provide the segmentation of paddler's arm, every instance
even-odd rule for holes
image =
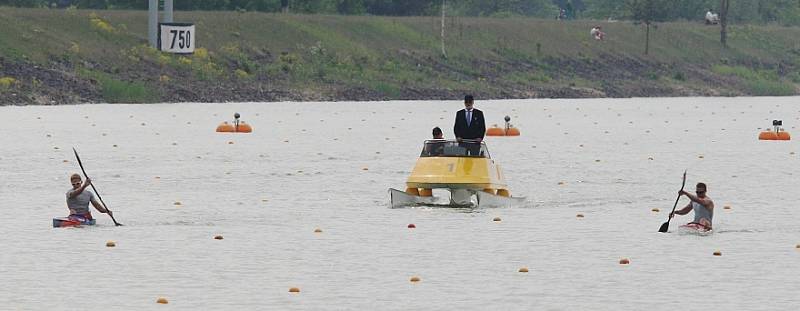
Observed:
[[[670,217],[670,218],[674,217],[674,214],[680,215],[684,215],[688,213],[688,212],[692,210],[691,203],[689,203],[683,208],[679,210],[676,210]]]
[[[87,178],[82,186],[77,189],[70,191],[68,195],[68,198],[74,198],[82,193],[85,189],[87,187],[90,185],[91,185],[91,179],[89,178]]]
[[[113,214],[101,204],[93,197],[92,197],[90,201],[95,208],[96,209],[100,212],[102,213]]]
[[[713,203],[710,199],[706,198],[700,198],[695,195],[688,192],[682,189],[681,194],[685,195],[692,201],[700,204],[707,208],[709,208],[713,207]]]

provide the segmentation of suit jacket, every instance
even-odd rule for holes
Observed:
[[[484,138],[486,130],[484,117],[482,111],[474,108],[472,110],[472,120],[469,126],[467,126],[466,117],[466,110],[464,109],[458,111],[456,115],[454,129],[454,133],[457,138],[468,139]]]

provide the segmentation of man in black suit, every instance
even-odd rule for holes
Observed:
[[[482,111],[473,108],[474,100],[472,95],[465,95],[465,109],[459,110],[456,115],[454,129],[455,137],[460,144],[459,145],[467,149],[468,155],[478,156],[480,152],[480,143],[483,139],[486,131],[484,117]],[[467,142],[461,142],[464,140],[473,140],[477,143]]]

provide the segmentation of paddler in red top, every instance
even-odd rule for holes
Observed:
[[[686,195],[691,201],[688,205],[670,215],[670,218],[674,217],[674,214],[683,215],[688,214],[689,211],[694,210],[694,220],[685,226],[706,231],[710,231],[712,227],[714,204],[710,198],[706,196],[707,188],[706,183],[698,183],[696,186],[695,196],[684,190],[679,191],[679,195]]]
[[[95,195],[91,192],[85,189],[91,185],[91,179],[87,178],[83,185],[81,176],[77,174],[73,174],[69,177],[73,188],[66,193],[66,200],[67,206],[70,212],[69,218],[83,222],[89,220],[93,219],[88,206],[90,202],[99,212],[113,215],[113,213],[108,210],[95,199]]]

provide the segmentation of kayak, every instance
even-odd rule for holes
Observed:
[[[96,224],[96,219],[88,219],[64,217],[60,217],[58,218],[53,218],[53,228],[69,227],[92,226]]]
[[[708,229],[700,225],[694,224],[685,224],[687,225],[683,225],[679,226],[679,233],[683,234],[704,235],[708,235],[712,233],[713,233],[713,229]]]

